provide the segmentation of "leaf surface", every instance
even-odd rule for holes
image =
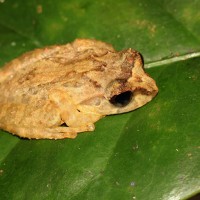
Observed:
[[[0,130],[0,198],[5,199],[131,199],[147,199],[151,200],[162,199],[184,199],[200,191],[200,120],[199,116],[200,110],[199,92],[200,78],[200,17],[198,9],[200,5],[198,1],[185,0],[181,1],[134,0],[116,1],[111,0],[103,1],[80,0],[34,1],[24,1],[20,0],[12,1],[0,1],[0,66],[27,51],[47,45],[67,43],[79,37],[93,38],[112,43],[116,49],[134,48],[140,51],[144,57],[147,72],[156,80],[159,88],[159,93],[155,99],[145,106],[133,112],[119,115],[105,117],[96,123],[96,130],[92,133],[81,134],[74,140],[67,139],[54,141],[46,140],[23,140]]]

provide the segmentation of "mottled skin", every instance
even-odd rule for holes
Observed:
[[[12,133],[21,137],[41,139],[46,138],[50,139],[75,138],[78,132],[93,131],[95,122],[106,115],[127,112],[142,106],[151,100],[157,94],[158,90],[154,80],[144,72],[142,59],[139,53],[131,49],[125,50],[120,52],[116,52],[111,45],[99,41],[87,39],[77,39],[73,43],[57,46],[53,46],[37,50],[27,53],[5,65],[0,71],[0,89],[1,93],[0,100],[0,128]],[[119,94],[125,94],[123,97]]]

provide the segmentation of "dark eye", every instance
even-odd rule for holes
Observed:
[[[121,93],[117,95],[115,95],[110,99],[110,103],[118,107],[123,107],[129,104],[132,99],[133,95],[133,92],[131,91],[127,91],[122,93]]]

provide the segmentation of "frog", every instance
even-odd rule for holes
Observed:
[[[136,50],[129,48],[119,51],[115,50],[112,45],[99,40],[79,38],[67,44],[55,45],[36,49],[24,54],[5,64],[0,70],[0,89],[1,93],[0,100],[0,129],[22,138],[35,139],[53,139],[76,138],[78,133],[85,132],[94,131],[96,122],[105,116],[129,112],[134,110],[144,105],[153,99],[158,94],[158,88],[154,79],[145,72],[143,58],[141,54]]]

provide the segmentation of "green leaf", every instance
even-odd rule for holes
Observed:
[[[80,37],[99,39],[113,44],[118,50],[131,47],[137,49],[143,54],[147,71],[157,82],[159,89],[159,93],[155,99],[145,106],[130,113],[105,117],[96,123],[96,130],[92,133],[82,133],[74,140],[69,139],[53,141],[49,140],[23,140],[1,130],[0,135],[0,199],[90,199],[143,199],[154,200],[161,199],[172,200],[185,199],[200,192],[200,120],[199,116],[200,108],[200,20],[199,10],[200,2],[185,0],[180,1],[136,0],[112,1],[70,0],[44,1],[0,0],[0,61],[1,65],[29,50],[47,45],[66,43]]]

